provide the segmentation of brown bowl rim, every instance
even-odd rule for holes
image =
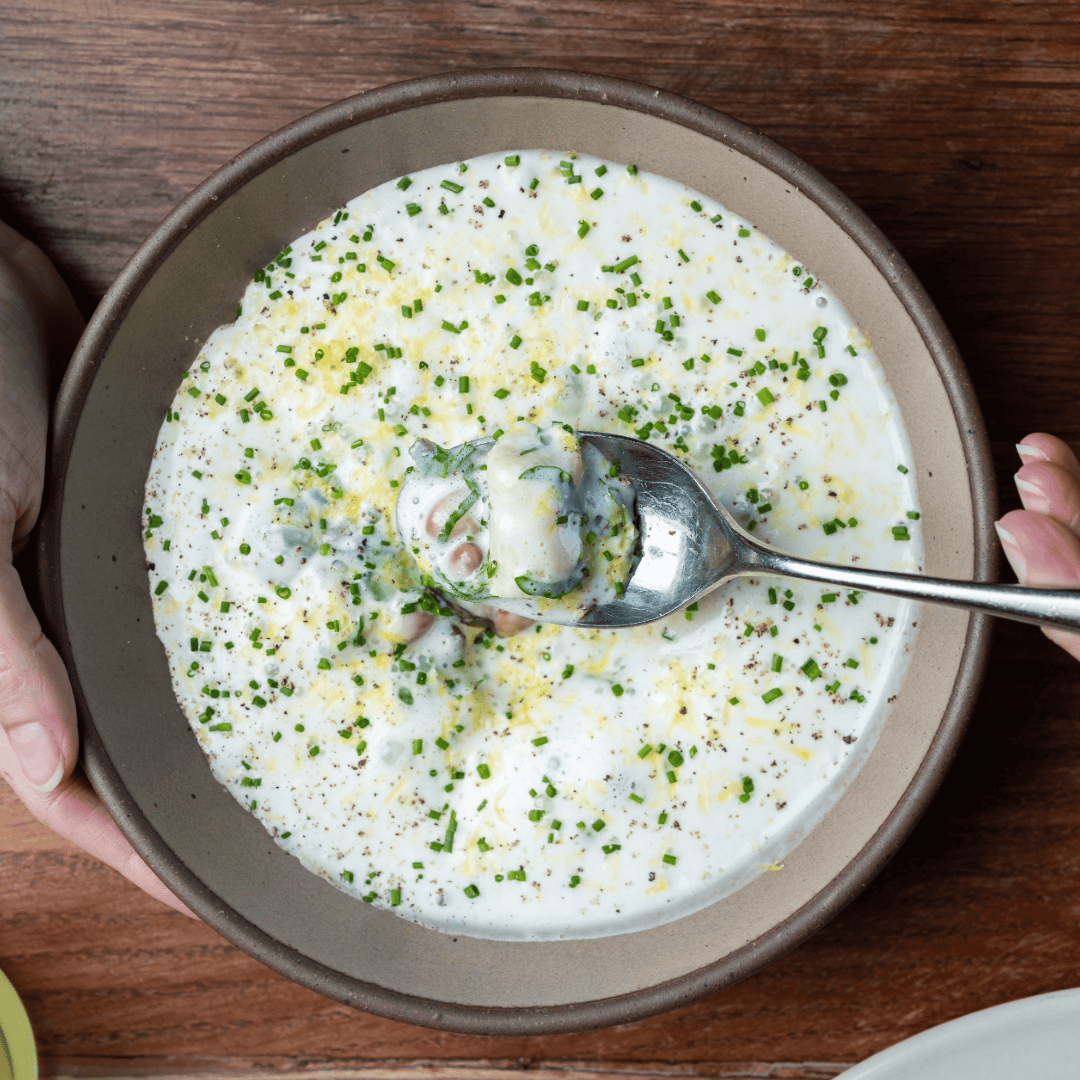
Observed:
[[[933,302],[909,266],[868,216],[819,172],[762,133],[721,112],[645,84],[568,70],[512,68],[439,74],[389,85],[333,103],[289,124],[246,149],[203,182],[161,222],[131,258],[99,304],[70,363],[56,401],[50,438],[45,504],[36,543],[38,581],[49,631],[68,665],[79,710],[83,763],[91,782],[136,850],[175,893],[226,939],[282,975],[339,1002],[398,1021],[469,1034],[549,1035],[631,1022],[682,1006],[741,980],[783,955],[832,919],[866,887],[911,833],[941,784],[962,740],[988,659],[991,619],[971,615],[956,683],[935,736],[908,789],[871,839],[831,883],[767,934],[714,963],[644,990],[580,1004],[503,1009],[460,1005],[408,995],[343,975],[272,939],[207,889],[157,834],[125,788],[85,706],[67,637],[60,583],[60,514],[67,468],[82,409],[99,364],[135,298],[185,234],[226,197],[267,168],[313,142],[372,118],[438,102],[497,96],[568,98],[607,104],[659,117],[723,143],[769,168],[809,197],[852,237],[886,279],[915,324],[937,366],[952,405],[969,474],[974,513],[975,581],[994,580],[999,559],[991,525],[998,512],[989,441],[974,391],[955,344]]]

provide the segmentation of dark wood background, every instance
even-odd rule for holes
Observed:
[[[817,167],[863,207],[916,269],[958,340],[990,427],[1003,510],[1018,505],[1010,476],[1020,464],[1012,445],[1029,430],[1048,430],[1080,443],[1080,3],[1027,0],[832,0],[828,5],[780,0],[604,0],[371,0],[5,0],[0,6],[0,215],[27,232],[55,259],[88,314],[135,247],[187,191],[248,144],[317,106],[388,82],[453,69],[532,65],[572,68],[644,81],[726,111],[760,128]],[[892,864],[838,919],[791,954],[739,985],[672,1014],[602,1032],[544,1038],[482,1038],[432,1032],[356,1013],[278,978],[203,926],[174,915],[33,822],[5,788],[0,794],[0,964],[24,995],[39,1037],[44,1076],[241,1075],[288,1071],[328,1077],[476,1076],[622,1076],[827,1077],[906,1036],[974,1009],[1080,983],[1080,668],[1032,629],[1003,623],[970,733],[940,795]]]

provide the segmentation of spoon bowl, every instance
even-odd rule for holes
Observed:
[[[634,490],[639,556],[620,598],[582,610],[550,607],[526,598],[499,599],[498,607],[543,622],[606,628],[632,627],[663,619],[743,571],[737,566],[743,539],[753,545],[752,539],[716,501],[694,473],[666,451],[635,438],[595,432],[579,432],[582,442],[591,444],[620,469],[620,476],[630,481]]]
[[[619,598],[580,609],[552,608],[528,598],[499,598],[498,608],[542,622],[612,629],[637,626],[663,619],[735,577],[773,574],[966,609],[1028,623],[1080,631],[1080,592],[1058,589],[1034,589],[1023,586],[982,584],[829,564],[789,556],[760,541],[742,528],[688,467],[669,452],[639,439],[583,430],[580,439],[598,449],[633,485],[640,554]],[[477,449],[489,449],[492,439],[475,442]]]

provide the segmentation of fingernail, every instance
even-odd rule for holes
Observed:
[[[1016,444],[1016,449],[1021,459],[1025,464],[1033,462],[1047,460],[1045,455],[1040,449],[1022,444]]]
[[[1049,513],[1049,498],[1043,489],[1038,485],[1022,478],[1017,474],[1013,477],[1017,488],[1021,495],[1021,499],[1025,509],[1041,513]]]
[[[1015,538],[996,521],[995,527],[1004,552],[1020,583],[1025,583],[1027,578],[1027,565]]]
[[[46,793],[56,789],[64,773],[64,759],[56,742],[47,728],[37,723],[28,723],[16,727],[8,731],[9,740],[26,777],[39,791]]]

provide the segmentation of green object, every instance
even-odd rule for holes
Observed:
[[[14,987],[0,971],[0,1080],[38,1080],[38,1063],[35,1042],[28,1015]]]

